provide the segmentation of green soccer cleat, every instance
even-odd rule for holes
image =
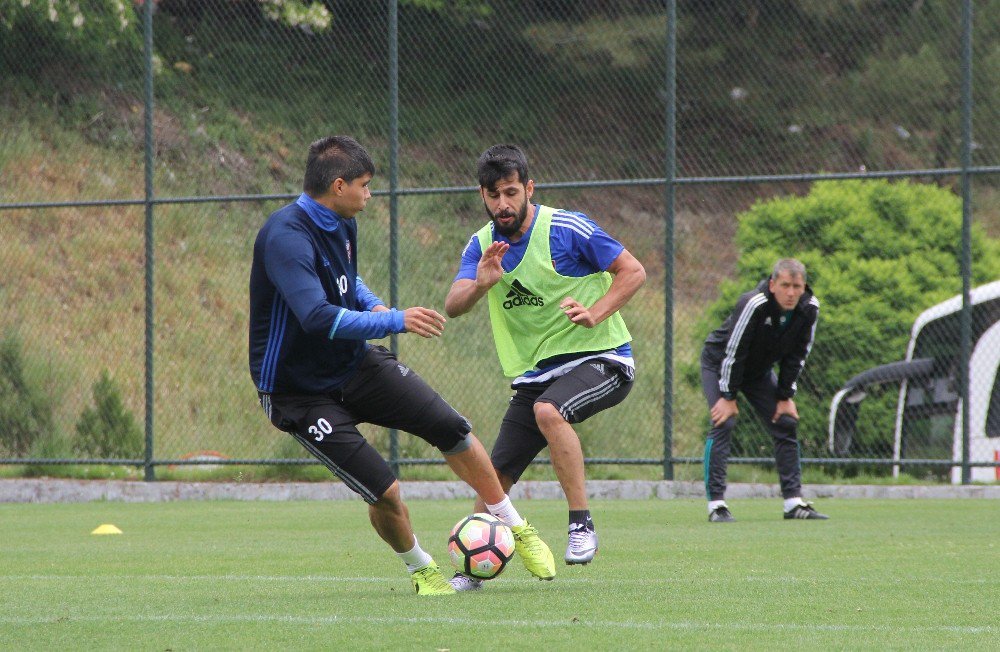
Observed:
[[[422,596],[445,595],[456,593],[455,589],[443,576],[437,564],[432,561],[428,566],[411,573],[411,580],[417,594]]]
[[[555,566],[553,554],[549,548],[540,538],[536,528],[525,521],[524,525],[511,527],[515,541],[515,551],[521,558],[526,569],[541,580],[552,580],[555,575]]]

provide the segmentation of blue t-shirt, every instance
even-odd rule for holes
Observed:
[[[557,209],[552,219],[549,238],[551,255],[555,271],[563,276],[580,277],[605,271],[626,248],[610,236],[585,214]],[[632,351],[629,343],[625,343],[609,355],[572,354],[543,362],[539,367],[526,373],[514,381],[515,386],[529,381],[542,382],[573,366],[573,362],[586,358],[601,357],[620,363],[630,376],[634,368],[632,364]],[[513,270],[523,259],[536,222],[538,206],[532,204],[533,218],[527,233],[515,243],[493,230],[493,241],[505,242],[511,245],[500,262],[505,272]],[[454,280],[467,279],[474,280],[482,254],[482,249],[477,235],[473,234],[463,251],[459,270]]]
[[[583,213],[559,211],[553,216],[550,231],[550,249],[555,270],[563,276],[580,277],[606,270],[625,248]],[[515,243],[494,231],[493,241],[507,242],[510,246],[500,263],[505,272],[509,272],[522,261],[535,224],[534,218],[528,232]],[[463,252],[459,270],[454,280],[476,278],[476,269],[483,253],[478,238],[474,233]],[[532,209],[537,216],[538,206],[533,204]]]

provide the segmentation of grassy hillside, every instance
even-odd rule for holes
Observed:
[[[295,451],[262,418],[246,367],[247,280],[253,237],[266,216],[279,202],[165,205],[155,208],[155,421],[157,458],[172,458],[200,449],[218,450],[232,457],[284,457]],[[0,317],[0,330],[22,337],[29,360],[43,368],[44,385],[55,398],[59,428],[67,436],[90,398],[90,387],[105,368],[121,386],[127,405],[142,419],[144,358],[143,211],[138,206],[7,211],[0,222],[0,264],[7,272],[0,296],[7,308]],[[604,457],[658,457],[662,451],[662,277],[658,251],[663,234],[654,213],[635,209],[617,197],[619,219],[601,220],[648,265],[652,279],[625,311],[635,339],[641,380],[625,407],[586,425],[582,432],[588,455]],[[482,439],[492,441],[508,392],[494,354],[484,309],[449,324],[445,337],[435,342],[400,336],[401,356],[473,420]],[[466,239],[485,218],[474,195],[406,198],[401,202],[401,305],[427,305],[440,309]],[[128,196],[140,183],[141,170],[94,144],[82,141],[70,130],[47,134],[68,146],[66,156],[45,157],[42,131],[25,123],[19,127],[18,152],[5,147],[7,190],[14,196],[32,195],[40,177],[60,195],[67,184],[84,184],[94,166],[115,183],[105,192]],[[388,300],[388,201],[377,197],[360,217],[362,274],[368,284]],[[586,209],[598,220],[608,201],[601,193],[540,192],[540,201]],[[437,456],[421,443],[404,435],[401,450],[405,456]],[[192,159],[191,177],[211,176],[212,161]],[[657,197],[636,191],[636,201],[654,205]],[[371,429],[369,433],[384,446],[385,434]]]
[[[400,68],[401,187],[472,185],[475,156],[494,141],[515,141],[527,147],[537,182],[663,176],[663,14],[655,2],[647,12],[629,10],[575,23],[546,20],[517,22],[517,29],[495,30],[475,21],[462,27],[415,10],[403,14]],[[327,133],[352,133],[370,149],[381,172],[372,185],[377,192],[388,187],[387,69],[384,25],[375,20],[318,37],[248,17],[237,3],[222,3],[212,15],[159,14],[156,21],[155,192],[160,197],[298,192],[307,143]],[[108,368],[140,422],[144,412],[144,214],[141,206],[0,211],[0,334],[15,333],[23,340],[32,371],[55,401],[59,433],[69,437],[101,371]],[[247,280],[253,238],[262,221],[280,202],[168,203],[155,207],[155,422],[157,459],[172,458],[207,448],[240,458],[289,456],[299,451],[267,424],[257,405],[246,362]],[[139,58],[86,63],[62,60],[34,68],[26,61],[0,90],[0,201],[29,202],[141,198],[143,190],[143,112]],[[639,380],[626,403],[581,427],[585,450],[591,457],[659,457],[662,453],[664,266],[664,189],[645,187],[538,191],[536,201],[587,212],[646,264],[650,280],[624,311],[635,341]],[[791,183],[785,186],[686,186],[678,190],[674,280],[675,366],[698,355],[692,329],[736,265],[734,215],[759,198],[806,189]],[[400,337],[401,356],[472,420],[483,440],[491,443],[509,392],[495,357],[483,307],[450,323],[441,340]],[[440,309],[463,245],[485,218],[476,193],[407,196],[400,200],[400,306],[426,305]],[[772,139],[750,118],[737,120],[751,138],[689,113],[682,116],[682,168],[689,173],[728,173],[746,161],[779,171],[785,163],[816,165],[814,158],[781,158],[788,135]],[[369,286],[389,301],[388,243],[389,207],[386,197],[376,197],[360,218],[360,269]],[[695,38],[689,16],[680,36],[712,57],[687,56],[686,79],[700,81],[685,98],[742,116],[728,98],[733,79],[698,72],[727,66],[725,58]],[[674,453],[700,456],[706,412],[699,392],[676,383]],[[992,190],[978,185],[977,217],[998,229]],[[853,150],[832,138],[821,148],[795,145],[813,157],[832,147],[836,169]],[[400,451],[411,458],[436,456],[425,445],[404,435]],[[657,467],[601,469],[600,474],[658,476]],[[385,432],[365,430],[387,452]],[[880,125],[874,135],[879,143],[892,125]],[[819,122],[841,119],[834,109]],[[765,101],[753,110],[774,111]],[[703,152],[689,144],[710,142]]]

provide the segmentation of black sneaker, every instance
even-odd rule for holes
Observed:
[[[734,522],[736,520],[726,506],[719,506],[710,513],[708,518],[709,522]]]
[[[806,503],[808,504],[795,506],[792,510],[784,512],[784,519],[801,519],[824,520],[830,519],[828,516],[818,512],[813,508],[811,503]]]

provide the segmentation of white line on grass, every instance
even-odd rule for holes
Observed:
[[[169,582],[187,581],[282,582],[312,582],[367,583],[391,581],[400,579],[400,575],[361,577],[351,577],[324,575],[242,575],[236,574],[214,575],[209,574],[187,575],[153,574],[94,575],[48,574],[33,574],[15,575],[0,575],[0,580],[29,581],[54,581],[79,580],[91,582],[102,579],[117,581],[124,580],[162,581]],[[830,584],[864,582],[880,585],[889,584],[911,584],[915,582],[937,582],[951,585],[970,584],[975,585],[996,583],[996,579],[983,577],[966,578],[912,576],[896,576],[889,578],[854,578],[774,576],[753,575],[744,577],[712,578],[713,582],[727,581],[734,582],[823,583]],[[626,579],[559,576],[558,583],[569,583],[610,585],[704,583],[704,577],[653,577]],[[517,581],[516,579],[504,577],[500,582]]]
[[[429,624],[456,625],[467,627],[481,626],[483,620],[476,618],[444,617],[408,617],[330,616],[296,616],[281,614],[237,614],[231,615],[175,614],[127,615],[115,614],[106,616],[63,616],[0,617],[0,622],[9,625],[33,625],[54,624],[62,626],[75,622],[161,622],[218,624],[227,623],[281,623],[301,625],[348,624],[412,625]],[[591,621],[579,619],[572,622],[544,620],[502,620],[490,621],[495,626],[522,627],[574,627],[658,630],[712,630],[719,629],[767,632],[772,631],[847,631],[885,633],[927,633],[938,632],[968,634],[1000,634],[1000,626],[935,626],[895,627],[890,625],[810,624],[784,623],[751,623],[679,622]]]
[[[210,582],[223,581],[246,582],[250,581],[265,582],[326,582],[349,583],[368,583],[400,580],[401,575],[386,576],[356,577],[305,575],[298,576],[278,575],[210,575],[206,574],[192,575],[144,574],[102,575],[34,574],[32,575],[0,575],[0,581],[8,579],[24,581],[52,581],[77,580],[90,582],[102,579],[117,581],[123,580],[176,582],[193,581],[205,581]]]

